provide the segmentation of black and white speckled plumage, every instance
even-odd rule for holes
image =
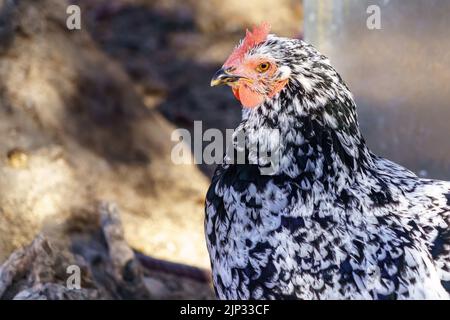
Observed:
[[[392,162],[374,155],[366,146],[358,125],[354,101],[350,92],[329,61],[311,46],[299,40],[283,38],[270,35],[267,40],[251,50],[248,55],[269,55],[276,60],[279,66],[288,67],[290,72],[289,83],[279,94],[255,108],[244,110],[242,120],[235,133],[244,132],[249,141],[256,140],[270,148],[273,137],[265,133],[264,129],[278,128],[281,133],[281,165],[274,175],[261,175],[258,165],[226,163],[229,157],[225,156],[225,163],[217,168],[207,195],[205,224],[207,244],[211,260],[215,290],[219,298],[226,299],[448,299],[450,290],[450,183],[419,178],[411,172]],[[256,154],[247,151],[248,163],[255,163]]]

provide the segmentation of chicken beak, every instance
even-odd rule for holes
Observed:
[[[236,82],[242,77],[231,74],[228,69],[221,68],[216,72],[211,80],[211,84],[210,82],[211,87],[220,85],[225,84],[230,84]]]

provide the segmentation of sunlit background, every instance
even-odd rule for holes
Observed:
[[[375,152],[402,164],[423,177],[450,180],[450,43],[449,39],[450,21],[450,1],[390,0],[367,1],[353,0],[334,1],[330,0],[321,1],[305,0],[305,21],[304,25],[306,40],[319,47],[322,52],[328,56],[339,71],[355,95],[359,110],[360,122],[369,145]],[[374,5],[379,8],[381,29],[372,29],[365,27],[373,12],[368,7]]]
[[[81,298],[214,298],[208,279],[209,262],[203,232],[204,198],[214,166],[202,164],[176,165],[171,161],[171,135],[177,127],[193,131],[194,121],[202,121],[203,131],[209,128],[232,129],[240,122],[241,109],[228,88],[209,88],[210,80],[248,28],[263,21],[271,23],[273,33],[288,37],[304,38],[329,56],[351,88],[359,105],[360,121],[369,144],[377,153],[390,158],[427,177],[450,178],[450,128],[449,83],[450,59],[447,35],[450,25],[448,1],[380,1],[210,0],[206,1],[144,0],[78,0],[69,2],[58,0],[0,0],[0,238],[0,264],[15,250],[29,244],[41,233],[48,240],[53,254],[45,249],[38,259],[28,259],[18,277],[27,281],[0,285],[0,298],[12,298],[25,288],[36,290],[37,281],[60,284],[64,282],[66,265],[80,265],[84,276],[82,284],[87,290]],[[108,234],[108,221],[99,205],[100,200],[117,204],[119,219],[111,219],[119,228],[123,228],[124,237],[113,241]],[[380,6],[382,29],[369,31],[366,24],[368,3]],[[81,6],[82,30],[67,30],[68,4]],[[141,268],[129,263],[131,249],[140,253]],[[42,241],[37,241],[27,253],[39,252]],[[46,274],[40,277],[24,276],[27,272]]]

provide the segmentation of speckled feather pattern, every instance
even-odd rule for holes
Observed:
[[[373,154],[367,147],[359,129],[354,100],[348,88],[328,60],[311,46],[299,40],[283,38],[270,35],[267,40],[249,51],[247,55],[271,55],[280,66],[289,67],[290,75],[289,83],[278,95],[255,108],[244,110],[242,120],[234,135],[244,132],[248,142],[257,141],[268,149],[274,148],[273,136],[263,129],[278,129],[280,133],[281,164],[274,175],[262,175],[256,161],[259,156],[246,149],[248,164],[229,164],[229,154],[225,156],[224,164],[218,166],[207,194],[205,226],[207,244],[212,266],[214,287],[219,298],[224,299],[448,299],[450,290],[450,182],[421,179],[401,166]],[[235,149],[247,148],[236,144]]]

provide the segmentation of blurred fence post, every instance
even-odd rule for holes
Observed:
[[[304,0],[305,34],[306,41],[316,46],[321,52],[329,57],[332,63],[341,74],[354,94],[359,108],[359,118],[365,136],[372,149],[377,153],[402,164],[423,176],[450,179],[450,1],[432,0],[428,1],[414,0],[339,0]],[[381,30],[368,27],[368,19],[374,14],[374,4],[379,9]]]

